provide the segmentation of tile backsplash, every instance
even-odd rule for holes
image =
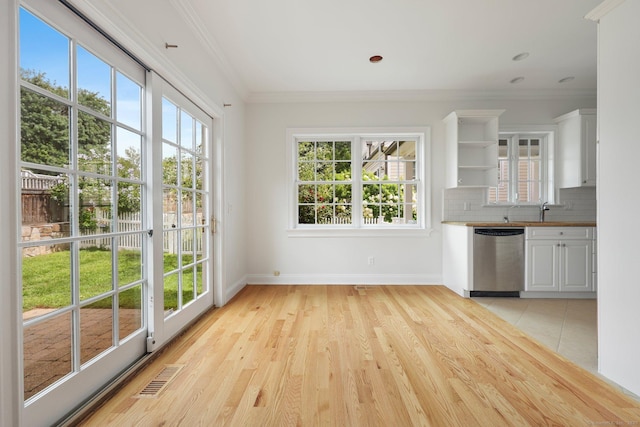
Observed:
[[[528,206],[524,205],[519,206],[487,204],[487,188],[455,188],[443,190],[443,221],[472,221],[503,222],[505,216],[511,221],[539,221],[539,205]],[[560,189],[558,199],[554,204],[550,205],[545,217],[546,221],[563,221],[592,222],[596,221],[596,187]]]

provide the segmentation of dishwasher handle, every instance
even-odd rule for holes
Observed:
[[[488,236],[502,237],[509,236],[516,236],[524,234],[524,228],[475,228],[473,233],[477,235]]]

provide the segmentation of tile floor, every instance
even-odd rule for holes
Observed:
[[[520,329],[531,337],[587,370],[597,374],[597,299],[539,299],[478,297],[473,300]]]

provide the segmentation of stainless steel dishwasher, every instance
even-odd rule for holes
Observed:
[[[520,291],[524,290],[524,267],[525,263],[524,256],[524,228],[510,228],[506,227],[488,228],[475,227],[473,241],[473,289],[470,293],[471,296],[511,296],[518,297]]]

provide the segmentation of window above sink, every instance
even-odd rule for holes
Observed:
[[[502,127],[499,134],[498,149],[498,181],[497,186],[488,188],[488,202],[492,204],[525,205],[540,204],[544,202],[553,202],[554,197],[553,184],[553,157],[554,131],[548,127],[528,126],[515,126],[513,127]]]

